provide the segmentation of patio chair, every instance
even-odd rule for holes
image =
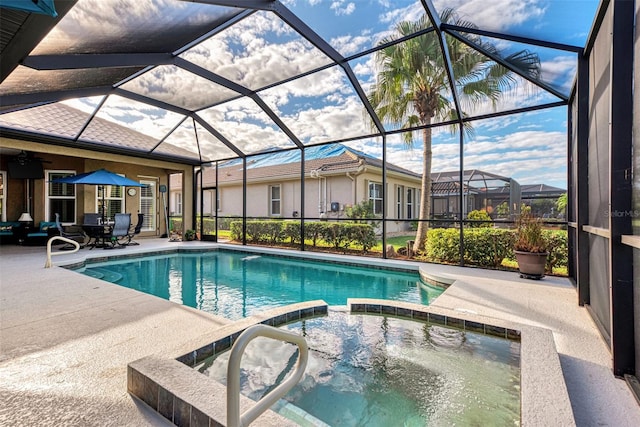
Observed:
[[[97,213],[85,213],[84,216],[83,225],[96,225],[100,224],[101,215]]]
[[[117,247],[123,248],[124,246],[119,243],[119,240],[124,237],[129,233],[129,229],[131,225],[131,218],[129,213],[116,213],[114,217],[114,223],[112,228],[109,233],[105,234],[104,239],[104,249],[111,249]]]
[[[130,229],[126,236],[123,237],[120,244],[125,246],[128,245],[138,245],[140,244],[132,239],[141,232],[142,227],[144,219],[144,214],[138,212],[137,216],[138,218],[136,226]]]
[[[77,228],[71,229],[65,229],[62,225],[60,221],[60,217],[59,213],[55,213],[55,225],[58,230],[60,236],[73,240],[80,244],[80,248],[84,248],[87,236],[82,230]],[[75,247],[69,243],[65,243],[65,245],[60,248],[61,250],[72,249]]]

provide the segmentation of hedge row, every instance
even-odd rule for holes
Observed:
[[[344,222],[336,223],[324,222],[305,222],[305,240],[311,241],[314,248],[320,239],[331,245],[334,249],[346,251],[350,246],[354,245],[362,248],[363,252],[368,252],[377,242],[374,229],[371,225],[367,224]],[[272,245],[285,243],[300,244],[300,222],[296,221],[276,220],[251,220],[246,222],[246,237],[248,242],[255,244],[268,244]],[[232,240],[242,240],[242,221],[232,221],[230,225]]]
[[[494,268],[499,267],[505,258],[514,260],[513,245],[515,234],[513,230],[492,228],[465,229],[464,234],[465,243],[464,260],[466,264]],[[460,255],[460,229],[429,229],[425,247],[428,259],[431,261],[447,263],[458,263]],[[549,272],[555,267],[567,267],[568,259],[567,232],[563,230],[543,230],[542,234],[549,250],[546,267]]]

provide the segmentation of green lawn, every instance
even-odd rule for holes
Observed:
[[[408,240],[415,240],[415,233],[414,233],[410,235],[397,236],[393,237],[389,237],[385,240],[387,245],[393,245],[396,252],[400,248],[405,248]],[[382,251],[382,241],[381,238],[373,248],[373,250]]]

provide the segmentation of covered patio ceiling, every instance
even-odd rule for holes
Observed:
[[[402,44],[415,37],[436,37],[443,48],[454,41],[466,43],[491,61],[512,68],[517,86],[494,104],[486,100],[464,109],[462,118],[450,122],[436,119],[432,127],[566,105],[589,28],[571,18],[572,7],[548,9],[558,16],[537,26],[501,26],[493,8],[471,10],[462,0],[343,1],[297,0],[55,0],[58,18],[2,8],[2,42],[0,136],[136,156],[166,159],[194,165],[278,150],[293,149],[332,142],[363,141],[381,146],[383,138],[413,129],[400,129],[398,123],[382,122],[366,98],[376,76],[375,53],[391,44]],[[538,79],[527,76],[504,58],[524,48],[540,57],[541,72]],[[413,35],[381,44],[399,21],[414,21],[426,13],[431,26]],[[522,8],[541,7],[548,2],[534,0],[500,1],[503,14],[518,15]],[[440,15],[446,7],[453,7],[477,28],[462,27],[441,22]],[[451,90],[445,96],[458,107],[462,103],[447,49],[444,55]],[[578,7],[587,7],[595,17],[598,1],[583,0]],[[485,42],[498,48],[488,52]]]

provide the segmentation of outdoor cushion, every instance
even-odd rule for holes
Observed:
[[[19,222],[0,222],[0,236],[13,236],[21,225],[21,223]]]
[[[57,229],[55,222],[51,222],[41,221],[40,224],[38,231],[32,232],[27,234],[27,237],[47,237],[49,234],[49,228],[58,230]]]

